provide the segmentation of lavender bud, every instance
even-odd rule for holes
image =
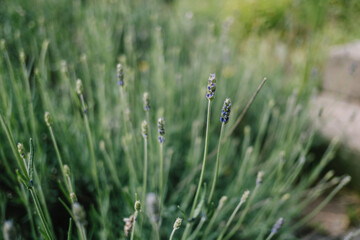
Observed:
[[[140,201],[136,201],[134,205],[135,211],[140,212],[141,210],[141,205]]]
[[[50,113],[49,112],[45,112],[44,117],[46,124],[48,127],[51,127],[52,123],[52,117]]]
[[[224,102],[220,119],[222,123],[223,122],[225,125],[228,122],[230,113],[231,111],[231,102],[230,98],[226,98],[226,100]]]
[[[70,198],[72,203],[76,203],[78,200],[76,195],[73,191],[71,194],[70,192]]]
[[[215,95],[216,85],[216,78],[215,74],[210,74],[208,81],[207,93],[206,96],[210,101],[214,99]]]
[[[259,171],[257,175],[256,183],[257,185],[261,185],[263,180],[264,172],[263,171]]]
[[[25,158],[25,149],[22,143],[18,143],[17,146],[19,154],[21,158]]]
[[[227,196],[222,196],[220,200],[219,199],[219,203],[218,208],[221,209],[224,205],[224,204],[227,200],[228,199]]]
[[[118,84],[119,86],[123,86],[124,84],[124,76],[123,67],[120,63],[118,64],[117,65],[117,70]]]
[[[72,204],[72,211],[74,216],[74,220],[80,225],[85,225],[86,223],[86,215],[84,210],[82,206],[77,202],[76,202]]]
[[[144,110],[147,111],[151,110],[150,109],[150,99],[148,91],[147,93],[146,91],[143,95]]]
[[[158,139],[160,143],[164,143],[165,139],[164,134],[165,136],[165,122],[163,118],[159,118],[158,121],[158,131],[159,135]]]
[[[180,228],[182,223],[182,219],[181,218],[177,218],[173,226],[173,230],[174,229],[176,230]]]
[[[145,139],[148,137],[148,133],[149,129],[147,121],[144,120],[142,123],[141,128],[142,126],[142,134]]]
[[[250,192],[249,190],[246,190],[243,194],[241,198],[242,203],[243,202],[246,202],[247,198],[248,199]]]
[[[76,84],[76,90],[78,95],[82,95],[83,93],[83,88],[82,81],[79,79],[77,79]]]
[[[70,177],[70,170],[69,166],[65,164],[63,167],[64,173],[66,176],[66,177]]]
[[[277,233],[277,232],[283,224],[284,220],[282,217],[278,219],[274,225],[271,232],[273,234]]]

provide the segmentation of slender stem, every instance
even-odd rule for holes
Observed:
[[[213,225],[222,207],[223,206],[218,205],[218,206],[213,215],[210,221],[207,226],[203,235],[202,240],[205,240],[211,229],[211,228]]]
[[[163,170],[164,166],[163,159],[163,143],[161,143],[159,144],[160,152],[160,173],[159,188],[160,204],[159,209],[160,207],[160,215],[161,213],[163,198]]]
[[[146,195],[147,185],[147,180],[148,164],[147,147],[148,143],[147,138],[144,138],[144,164],[143,181],[143,190],[142,201],[145,202],[146,202],[146,198],[145,200]]]
[[[197,189],[192,207],[190,214],[190,219],[192,218],[195,210],[199,196],[201,187],[202,185],[204,174],[206,163],[207,158],[208,138],[208,134],[210,122],[211,101],[212,100],[209,100],[208,103],[207,119],[206,130],[205,139],[204,154],[202,166],[200,176],[199,182],[197,188]],[[186,239],[190,229],[190,223],[188,222],[185,229],[184,233],[182,237],[182,240],[184,240]]]
[[[251,98],[238,118],[232,127],[227,133],[221,143],[218,144],[223,144],[229,138],[232,133],[240,123],[242,121],[250,107],[254,101],[255,99],[262,87],[265,83],[267,79],[268,78],[264,78]],[[209,158],[211,158],[216,154],[216,150],[214,150],[209,154]]]
[[[235,216],[238,211],[244,202],[245,201],[241,200],[240,201],[237,206],[232,213],[229,219],[226,224],[221,233],[217,239],[218,240],[222,240],[223,237],[225,233],[229,227]]]
[[[58,160],[58,161],[65,184],[65,185],[70,193],[71,186],[71,182],[67,183],[69,182],[66,180],[66,175],[65,175],[63,163],[62,158],[60,154],[56,140],[54,135],[53,130],[51,126],[47,127],[49,128],[50,135],[53,143]]]
[[[31,186],[30,190],[35,206],[37,212],[39,216],[41,222],[43,226],[45,232],[49,240],[54,239],[49,226],[47,223],[46,219],[42,210],[41,206],[34,188],[32,187]]]
[[[81,224],[78,228],[79,228],[81,239],[82,240],[87,240],[86,233],[84,226],[84,225]]]
[[[275,234],[274,232],[271,232],[267,238],[266,239],[266,240],[270,240]]]
[[[95,183],[95,188],[96,186],[97,191],[99,191],[99,184],[97,172],[96,161],[94,149],[93,145],[93,141],[89,124],[89,121],[87,116],[85,104],[83,95],[81,93],[80,97],[83,110],[84,121],[87,135],[88,137],[88,141],[91,158],[92,170],[93,179]]]
[[[221,145],[221,141],[223,132],[223,129],[225,124],[223,123],[222,122],[220,133],[218,148],[216,161],[216,165],[214,175],[213,181],[209,197],[208,202],[208,204],[210,204],[212,199],[216,184],[217,178],[218,178],[219,168],[219,161]]]
[[[173,229],[169,238],[169,240],[172,240],[174,235],[176,231],[176,229]]]
[[[131,238],[129,239],[133,240],[134,238],[134,234],[135,236],[134,231],[135,233],[136,222],[138,214],[137,210],[135,213],[133,226],[132,227]]]
[[[228,235],[226,235],[224,239],[227,240],[231,238],[241,226],[242,223],[254,199],[259,188],[260,184],[257,184],[255,187],[255,188],[248,201],[247,200],[247,204],[238,221],[234,227],[232,229]]]

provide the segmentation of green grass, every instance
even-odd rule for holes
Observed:
[[[187,239],[267,239],[277,218],[283,217],[285,221],[277,236],[281,239],[296,239],[297,232],[309,219],[301,214],[306,207],[320,195],[333,190],[328,196],[332,197],[344,184],[344,180],[322,175],[327,164],[332,158],[336,149],[336,140],[329,146],[322,158],[317,159],[310,151],[315,131],[309,123],[307,108],[309,97],[318,77],[309,74],[322,58],[322,47],[316,54],[309,56],[310,52],[322,44],[318,40],[296,49],[281,42],[278,33],[246,35],[239,44],[221,17],[214,19],[201,15],[190,16],[191,5],[158,1],[41,1],[25,2],[14,0],[2,2],[0,33],[1,42],[0,73],[0,170],[0,223],[12,218],[19,238],[26,239],[125,239],[124,218],[135,226],[130,232],[133,239],[167,239],[172,235],[173,239],[180,239],[187,225]],[[34,144],[34,157],[24,157],[26,162],[33,159],[34,185],[29,185],[30,174],[17,151],[16,144],[22,141],[27,152],[31,147],[26,144],[31,137]],[[216,95],[208,112],[206,94],[209,73],[217,73]],[[232,101],[230,120],[223,130],[220,118],[222,103],[228,96]],[[269,78],[242,120],[242,112],[265,76]],[[161,116],[166,120],[165,142],[159,145],[157,121]],[[223,134],[218,171],[218,179],[214,181],[220,129]],[[151,207],[144,202],[144,193],[155,192],[157,200]],[[124,74],[124,85],[119,87],[116,65],[122,63]],[[151,109],[146,113],[142,101],[144,91],[149,93]],[[148,121],[148,141],[143,142],[142,121]],[[235,210],[245,190],[250,190],[249,199]],[[177,217],[184,219],[180,230],[173,226]],[[261,185],[256,180],[258,171],[265,171]],[[141,201],[141,212],[133,210],[136,199]],[[43,119],[46,111],[50,113],[51,121]],[[209,196],[213,182],[217,183],[209,201]],[[131,214],[138,215],[134,223],[130,221]],[[157,210],[161,221],[152,216]],[[16,169],[23,175],[19,182]],[[202,160],[208,162],[202,170]],[[193,201],[198,188],[197,200]],[[222,233],[225,225],[228,230]],[[203,179],[199,181],[201,171]]]

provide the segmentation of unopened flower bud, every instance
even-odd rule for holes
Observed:
[[[148,136],[149,129],[147,121],[144,120],[142,123],[141,128],[142,126],[142,134],[144,138],[147,138]]]
[[[118,64],[117,65],[117,70],[118,84],[119,86],[123,86],[124,84],[124,76],[123,67],[120,63]]]
[[[221,209],[222,208],[224,204],[227,200],[228,199],[227,196],[222,196],[220,200],[219,199],[219,203],[218,208]]]
[[[44,116],[45,122],[48,127],[51,127],[52,123],[52,117],[50,113],[49,112],[45,112]]]
[[[177,218],[173,226],[173,230],[174,229],[176,230],[180,228],[182,223],[182,219],[181,218]]]
[[[151,110],[150,109],[150,99],[148,91],[147,93],[146,91],[143,95],[144,110],[147,111]]]
[[[274,234],[277,233],[277,232],[281,227],[283,224],[284,220],[281,216],[281,219],[280,217],[274,225],[271,232]]]
[[[25,149],[22,143],[18,143],[17,146],[19,154],[21,158],[25,158]]]
[[[159,135],[158,139],[160,143],[164,143],[165,139],[164,134],[165,136],[165,122],[163,118],[159,118],[158,121],[158,131]]]
[[[259,171],[257,175],[256,183],[257,185],[261,185],[263,180],[264,172],[263,171]]]
[[[83,93],[83,85],[81,80],[79,78],[76,82],[76,90],[78,95],[82,95]]]
[[[247,198],[248,199],[250,192],[249,190],[246,190],[243,194],[241,198],[242,203],[243,202],[246,202]]]
[[[226,101],[225,99],[221,114],[220,120],[225,124],[228,122],[230,113],[231,111],[231,102],[230,98],[226,98]]]
[[[65,164],[63,167],[64,173],[67,177],[70,177],[70,170],[69,166]]]
[[[86,223],[86,214],[82,206],[77,202],[76,202],[72,204],[72,211],[74,216],[74,220],[80,225],[85,225]]]
[[[134,205],[135,211],[140,212],[141,210],[141,205],[140,201],[136,201]]]
[[[72,203],[74,203],[78,201],[76,194],[73,192],[71,193],[70,194],[70,198]]]
[[[207,93],[206,96],[210,101],[214,99],[215,95],[216,87],[216,78],[215,74],[210,74],[208,81]]]

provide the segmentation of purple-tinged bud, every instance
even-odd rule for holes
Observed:
[[[210,74],[208,81],[207,93],[206,96],[210,101],[214,99],[215,95],[216,87],[216,78],[215,74]]]
[[[226,101],[225,99],[221,114],[220,120],[225,124],[228,122],[230,113],[231,111],[231,102],[230,98],[226,98]]]
[[[283,224],[284,220],[282,217],[278,219],[274,225],[271,232],[273,234],[277,233],[277,232],[281,227]]]
[[[118,84],[119,86],[123,86],[124,84],[124,76],[123,67],[120,63],[118,64],[117,65],[117,70]]]
[[[158,139],[160,143],[164,143],[165,139],[164,134],[165,136],[165,122],[163,118],[159,118],[158,121],[158,131],[159,135]]]

